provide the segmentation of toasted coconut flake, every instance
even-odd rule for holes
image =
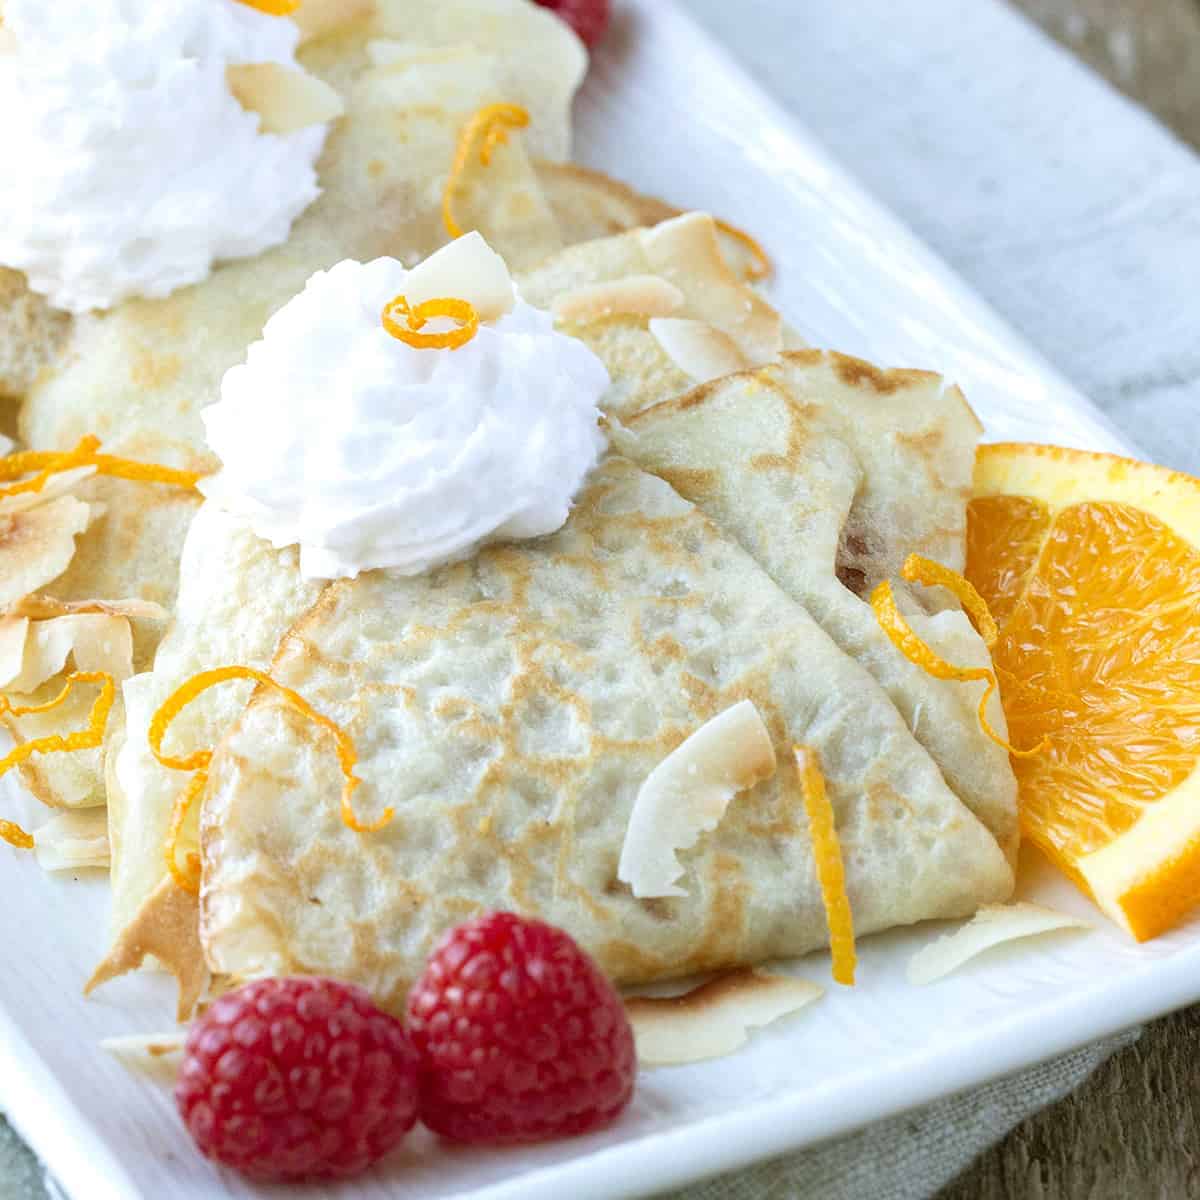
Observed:
[[[6,608],[24,596],[45,586],[64,572],[74,556],[76,536],[87,528],[91,515],[89,506],[71,496],[62,496],[25,511],[0,515],[0,608]]]
[[[108,833],[107,811],[101,808],[66,811],[46,823],[34,832],[35,854],[39,864],[45,871],[68,871],[87,868],[107,868],[110,863],[110,847]]]
[[[688,213],[639,232],[639,241],[652,270],[670,281],[686,279],[685,289],[689,297],[690,316],[699,318],[720,329],[737,344],[741,353],[753,367],[777,360],[782,344],[782,321],[777,311],[734,273],[722,255],[717,230],[712,219],[702,214]]]
[[[1090,922],[1030,903],[1019,902],[1008,905],[992,905],[981,907],[972,920],[955,931],[941,937],[918,951],[908,963],[907,980],[913,985],[927,985],[943,978],[980,953],[1003,943],[1052,931],[1091,928]]]
[[[31,693],[63,669],[69,656],[73,657],[77,669],[81,671],[102,671],[120,682],[132,675],[132,635],[130,623],[126,618],[101,614],[80,614],[33,622],[28,627],[21,670],[16,676],[0,683],[5,690],[22,694]]]
[[[283,135],[336,119],[345,113],[344,102],[339,94],[325,82],[305,72],[269,62],[228,66],[227,81],[232,94],[246,110],[257,113],[261,119],[260,132]]]
[[[474,231],[444,246],[411,271],[405,281],[405,295],[410,305],[419,306],[440,297],[460,297],[470,304],[481,321],[492,321],[510,312],[514,308],[516,293],[505,261],[493,251],[481,235]]]
[[[292,16],[301,31],[301,44],[306,43],[343,30],[353,24],[364,20],[375,12],[375,0],[301,0],[300,6]]]
[[[21,512],[36,507],[64,494],[71,492],[86,480],[98,473],[95,465],[85,465],[49,476],[39,490],[12,494],[0,498],[0,516]]]
[[[685,302],[684,294],[677,286],[657,275],[643,274],[582,286],[555,299],[553,306],[554,315],[560,322],[584,324],[619,315],[629,315],[656,318],[666,317],[682,308]]]
[[[20,676],[23,666],[26,642],[30,621],[24,618],[7,616],[0,619],[0,680],[10,680]],[[0,688],[5,687],[5,683],[0,682]]]
[[[638,1059],[641,1066],[680,1065],[729,1055],[748,1041],[750,1029],[759,1028],[800,1010],[823,995],[823,989],[808,981],[750,969],[722,976],[679,996],[667,998],[634,997],[626,1000],[626,1009],[635,1037]]]
[[[693,847],[702,833],[716,829],[732,797],[774,774],[777,763],[769,735],[753,702],[745,699],[713,718],[685,740],[654,769],[642,785],[631,813],[618,867],[618,878],[629,885],[637,898],[686,895],[675,883],[684,872],[675,852]]]
[[[673,318],[660,318],[649,321],[649,329],[661,348],[678,368],[696,383],[706,383],[750,368],[751,364],[733,340],[726,334],[703,321]]]
[[[5,615],[9,617],[24,617],[40,620],[79,614],[106,614],[112,616],[155,621],[167,621],[171,615],[162,605],[138,598],[131,598],[108,601],[95,599],[69,601],[38,593],[34,593],[22,598],[9,607]]]
[[[199,901],[197,896],[176,886],[172,879],[164,878],[116,939],[109,953],[96,969],[83,990],[86,996],[106,982],[138,969],[147,957],[153,956],[174,975],[179,985],[178,1018],[181,1022],[189,1018],[201,996],[208,979],[199,933]]]
[[[174,1031],[153,1035],[142,1034],[102,1039],[99,1047],[119,1061],[129,1070],[166,1083],[174,1082],[183,1053],[187,1034],[183,1031]]]

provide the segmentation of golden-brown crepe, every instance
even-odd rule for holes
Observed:
[[[323,195],[297,222],[287,243],[255,259],[224,264],[205,281],[161,301],[130,301],[109,312],[76,319],[54,371],[44,372],[25,400],[21,416],[22,439],[33,448],[67,449],[89,432],[101,436],[108,452],[203,472],[217,466],[205,446],[198,412],[217,398],[223,372],[240,361],[272,312],[301,290],[310,274],[346,258],[366,260],[386,254],[414,263],[447,241],[441,202],[462,126],[479,108],[516,97],[530,105],[534,131],[548,153],[561,152],[567,143],[567,105],[586,61],[574,35],[553,15],[523,0],[456,0],[431,8],[404,0],[378,0],[372,16],[304,49],[305,64],[345,89],[347,114],[332,130],[318,169]],[[96,478],[79,490],[82,500],[103,503],[106,512],[82,535],[71,567],[45,590],[62,599],[140,597],[173,607],[180,550],[200,497],[175,488]],[[455,196],[455,214],[462,223],[479,225],[512,263],[530,266],[561,245],[556,223],[539,189],[519,135],[497,149],[487,169],[469,172]],[[79,803],[79,772],[86,776],[85,804],[104,800],[96,753],[83,766],[64,755],[25,766],[24,775],[55,803],[67,801],[60,775]],[[147,669],[163,628],[157,623],[137,622],[134,667]],[[10,722],[26,737],[74,720],[80,715],[70,707],[53,715]],[[521,65],[531,67],[518,89]]]
[[[599,468],[564,528],[552,537],[485,549],[471,561],[411,579],[376,571],[329,585],[283,639],[271,672],[355,738],[363,780],[354,804],[367,822],[392,805],[396,820],[377,834],[353,833],[338,816],[341,774],[331,741],[266,690],[257,693],[218,750],[203,814],[202,942],[213,970],[236,977],[314,972],[354,980],[395,1009],[443,929],[486,907],[538,915],[569,930],[613,978],[629,983],[801,953],[826,943],[825,919],[791,747],[803,742],[817,751],[837,816],[856,928],[862,933],[929,917],[962,915],[1011,892],[1012,871],[992,836],[954,796],[879,687],[743,552],[662,481],[618,458]],[[739,700],[751,699],[767,723],[780,765],[774,777],[734,799],[717,829],[683,854],[685,896],[636,900],[616,876],[632,801],[652,768],[700,724]]]
[[[883,371],[858,359],[811,350],[786,351],[778,315],[720,261],[711,219],[691,213],[658,226],[567,249],[521,279],[524,296],[560,314],[559,328],[582,338],[604,361],[615,381],[603,405],[615,421],[611,435],[622,453],[665,478],[720,525],[880,683],[965,804],[992,830],[1007,854],[1016,855],[1016,782],[1005,750],[986,737],[975,714],[982,686],[935,680],[902,656],[878,625],[865,598],[879,581],[891,578],[918,631],[949,660],[966,666],[990,665],[990,654],[951,595],[937,590],[911,589],[897,579],[909,553],[922,554],[961,573],[965,555],[966,508],[980,426],[960,391],[927,371]],[[675,311],[661,316],[652,278],[678,289]],[[990,707],[992,726],[1004,728],[998,696]]]
[[[964,567],[967,505],[980,426],[959,390],[927,371],[880,371],[859,359],[817,351],[786,352],[781,363],[716,382],[634,415],[617,437],[627,454],[670,482],[740,543],[884,689],[951,786],[1014,860],[1019,837],[1015,780],[1006,750],[984,735],[976,711],[984,685],[935,679],[903,656],[879,626],[867,600],[879,581],[888,578],[912,625],[947,660],[965,666],[990,666],[990,654],[958,604],[946,591],[908,586],[898,576],[909,553],[924,555],[961,573]],[[994,728],[1006,729],[998,695],[988,709]]]

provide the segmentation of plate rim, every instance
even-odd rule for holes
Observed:
[[[1031,1038],[1023,1013],[989,1027],[989,1066],[981,1072],[977,1059],[959,1053],[971,1040],[968,1034],[899,1056],[880,1069],[868,1066],[798,1093],[704,1116],[665,1133],[651,1129],[617,1145],[588,1151],[561,1162],[520,1171],[511,1178],[458,1193],[473,1200],[557,1200],[569,1191],[575,1200],[642,1196],[734,1171],[847,1134],[875,1122],[981,1086],[1200,1000],[1200,942],[1200,938],[1169,956],[1149,958],[1114,981],[1074,989],[1046,1009],[1039,1033]],[[904,239],[926,270],[961,298],[969,318],[987,328],[1040,379],[1071,400],[1130,454],[1138,453],[1125,434],[926,242],[857,180],[856,176],[674,0],[624,0],[628,8],[648,9],[671,27],[669,36],[701,48],[798,144],[872,217],[883,231]],[[148,1195],[127,1172],[124,1164],[78,1108],[56,1074],[18,1030],[6,1007],[0,1002],[0,1109],[66,1195],[85,1200],[127,1200]],[[814,1099],[826,1105],[814,1117]],[[69,1126],[70,1137],[54,1135]]]

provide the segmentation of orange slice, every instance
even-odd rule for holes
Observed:
[[[969,505],[967,576],[983,596],[1000,628],[993,654],[1011,737],[1019,745],[1047,740],[1044,754],[1012,761],[1019,782],[1022,830],[1136,939],[1145,940],[1169,929],[1200,903],[1200,479],[1118,457],[1044,446],[1008,444],[982,447],[976,462],[975,497]]]

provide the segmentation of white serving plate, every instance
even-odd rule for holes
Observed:
[[[388,1196],[547,1200],[643,1195],[803,1146],[1037,1062],[1200,998],[1200,920],[1140,948],[1107,925],[1072,887],[1031,857],[1022,873],[1021,896],[1097,919],[1094,933],[1052,935],[993,952],[940,984],[919,990],[904,983],[904,967],[912,952],[938,931],[930,925],[870,939],[861,946],[860,983],[853,991],[830,984],[827,956],[813,955],[791,968],[830,989],[816,1006],[757,1035],[743,1052],[719,1062],[642,1073],[634,1103],[616,1127],[596,1136],[528,1149],[484,1152],[444,1148],[421,1134],[383,1170],[340,1188],[300,1188],[297,1194],[359,1200]],[[778,305],[811,341],[891,364],[938,369],[962,384],[992,436],[1125,450],[1116,431],[902,226],[861,192],[809,137],[666,0],[626,0],[578,106],[579,158],[679,204],[708,209],[753,229],[776,258]],[[96,1048],[99,1038],[168,1028],[174,997],[164,978],[122,980],[84,1003],[79,986],[102,951],[107,903],[104,879],[48,879],[29,858],[0,850],[0,947],[0,1104],[72,1200],[188,1200],[265,1195],[198,1158],[176,1118],[167,1088],[130,1075]],[[22,800],[6,796],[4,812],[22,814]]]

